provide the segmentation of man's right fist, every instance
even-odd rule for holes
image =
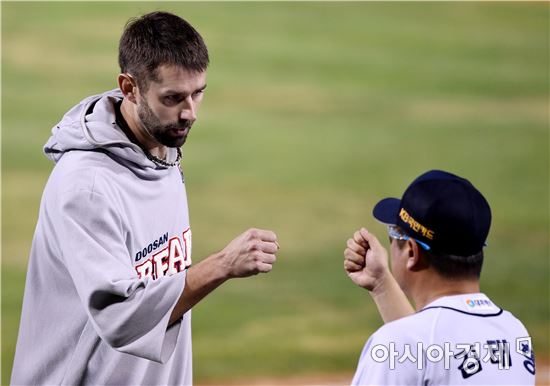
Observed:
[[[389,272],[387,252],[374,235],[370,233],[364,228],[355,232],[353,238],[347,241],[347,247],[344,252],[344,267],[351,280],[356,284],[370,291],[375,289]]]
[[[257,274],[261,272],[265,273],[271,271],[273,265],[276,260],[276,253],[279,248],[276,234],[271,231],[252,228],[244,232],[229,243],[220,253],[222,265],[226,271],[228,278],[245,277]]]

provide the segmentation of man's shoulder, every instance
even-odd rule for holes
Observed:
[[[482,293],[471,293],[444,297],[433,302],[420,311],[419,314],[432,314],[437,316],[438,323],[446,325],[454,324],[458,327],[471,326],[485,326],[491,328],[497,325],[504,326],[508,329],[513,330],[526,330],[521,321],[510,312],[503,309],[496,304],[486,295]]]
[[[416,313],[387,323],[380,327],[372,336],[373,340],[380,341],[398,341],[403,342],[412,341],[417,342],[420,335],[428,335],[431,327],[435,321],[434,319],[435,315],[431,313],[426,313]]]
[[[109,185],[109,181],[112,183],[116,181],[116,177],[121,173],[117,169],[117,163],[112,160],[108,155],[100,151],[74,151],[66,152],[53,169],[48,185],[59,193],[77,190],[92,190],[103,184]]]
[[[62,173],[76,173],[74,172],[89,174],[99,171],[105,174],[110,174],[119,175],[126,172],[131,173],[129,165],[125,163],[108,151],[101,149],[94,149],[90,150],[75,150],[67,151],[54,167],[54,173],[56,170]]]
[[[474,336],[499,329],[512,335],[527,336],[528,332],[522,322],[511,313],[500,308],[491,302],[483,302],[489,298],[483,296],[474,296],[463,299],[442,299],[409,316],[387,323],[381,327],[372,335],[373,341],[381,342],[390,341],[408,343],[420,341],[437,341],[451,336],[464,337]],[[465,304],[464,308],[460,306],[461,302]]]

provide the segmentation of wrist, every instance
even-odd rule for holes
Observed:
[[[204,265],[205,268],[208,267],[208,272],[205,272],[208,277],[210,282],[219,285],[231,278],[229,272],[225,263],[224,254],[221,252],[216,252],[201,261],[198,265]]]
[[[389,290],[397,285],[397,283],[395,279],[389,270],[385,270],[384,272],[375,283],[371,291],[369,291],[372,297],[375,298],[382,296]]]
[[[230,269],[229,271],[229,266],[226,262],[225,254],[222,250],[208,257],[211,262],[213,269],[212,271],[213,279],[218,282],[222,283],[226,281],[231,278]]]

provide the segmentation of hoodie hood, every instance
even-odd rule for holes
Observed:
[[[125,165],[141,178],[148,179],[157,179],[169,174],[171,167],[159,165],[149,160],[141,147],[131,142],[116,122],[115,104],[123,99],[121,90],[115,89],[102,94],[89,97],[83,100],[64,115],[62,119],[52,130],[52,135],[44,146],[44,152],[47,157],[55,162],[59,161],[67,151],[97,151],[105,153],[118,162]],[[167,162],[174,162],[177,157],[177,150],[173,148],[168,148]]]

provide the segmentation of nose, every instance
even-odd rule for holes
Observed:
[[[197,112],[195,103],[191,96],[190,96],[185,99],[185,102],[182,109],[180,113],[180,119],[188,120],[194,122],[197,118]]]

